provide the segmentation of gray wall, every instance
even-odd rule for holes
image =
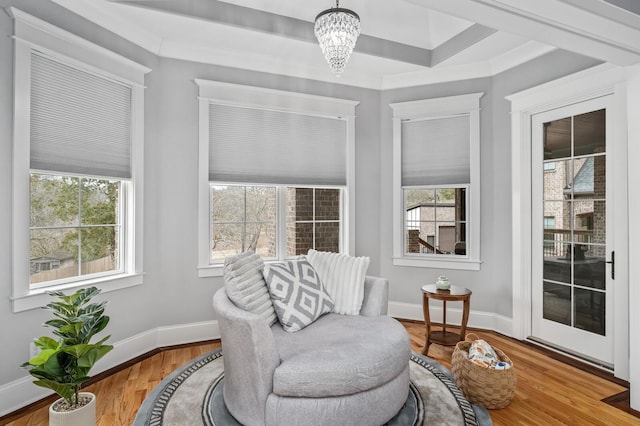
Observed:
[[[481,176],[480,180],[481,190],[481,271],[448,270],[394,266],[392,260],[393,237],[392,232],[394,206],[389,203],[382,203],[380,207],[380,253],[382,275],[390,279],[390,300],[403,303],[422,304],[420,286],[433,282],[444,272],[454,284],[465,286],[473,291],[471,310],[494,313],[510,318],[512,314],[511,221],[511,128],[510,104],[505,96],[575,72],[596,65],[597,61],[578,55],[558,50],[530,62],[492,77],[385,91],[381,100],[381,182],[381,200],[390,200],[392,196],[392,112],[389,103],[458,95],[477,92],[485,92],[481,100]]]
[[[111,320],[108,331],[116,342],[157,327],[214,320],[211,300],[213,293],[223,284],[220,278],[197,278],[197,204],[198,116],[197,87],[193,80],[199,78],[356,100],[361,101],[357,109],[356,136],[356,214],[359,218],[356,224],[356,254],[371,256],[370,273],[379,274],[380,263],[378,245],[380,193],[378,189],[380,157],[378,120],[380,115],[380,93],[376,91],[268,74],[159,58],[70,13],[54,4],[40,0],[0,0],[0,7],[13,6],[145,65],[153,69],[146,77],[145,110],[144,271],[144,285],[103,294],[101,298],[109,300],[108,310]],[[35,337],[49,332],[40,325],[47,319],[46,312],[37,309],[13,314],[10,301],[12,289],[11,203],[6,201],[0,205],[0,340],[0,387],[25,375],[19,365],[28,359],[29,342]],[[0,195],[3,200],[11,200],[13,93],[13,69],[12,19],[0,11]]]
[[[109,33],[53,4],[39,0],[26,0],[14,1],[0,0],[0,5],[3,9],[0,13],[0,194],[3,200],[11,200],[12,188],[12,143],[13,97],[13,21],[4,11],[4,7],[15,6],[24,11],[153,68],[157,65],[154,56]],[[12,216],[12,203],[4,201],[0,207],[0,298],[0,339],[3,343],[0,347],[0,387],[26,374],[19,366],[29,358],[29,342],[34,338],[49,332],[40,326],[48,318],[45,312],[38,309],[19,313],[13,313],[10,300],[12,293],[12,250],[11,246]],[[160,295],[153,291],[151,284],[126,290],[110,293],[109,313],[112,317],[112,325],[109,330],[116,341],[154,327],[160,315],[153,307]],[[153,245],[153,241],[146,239],[145,244]]]
[[[593,61],[563,52],[556,52],[495,77],[382,92],[275,75],[159,58],[49,2],[40,0],[0,0],[0,7],[13,6],[152,68],[146,79],[145,142],[144,285],[102,295],[110,301],[108,312],[113,318],[108,330],[116,342],[156,327],[206,321],[214,318],[210,302],[212,295],[223,283],[219,278],[200,279],[197,274],[197,198],[198,112],[196,78],[214,80],[356,100],[361,103],[356,110],[356,254],[371,257],[370,274],[388,277],[391,281],[390,300],[420,304],[420,286],[435,279],[441,270],[393,267],[391,261],[392,240],[391,227],[391,110],[388,103],[483,91],[481,121],[481,255],[484,262],[480,272],[447,271],[453,282],[463,284],[474,290],[472,309],[511,317],[510,156],[510,115],[505,95],[592,65]],[[6,201],[0,205],[0,357],[0,387],[25,375],[18,365],[27,359],[29,341],[47,331],[40,328],[47,315],[38,309],[14,314],[11,308],[11,203]],[[13,75],[12,19],[0,12],[0,199],[11,200],[13,92]]]

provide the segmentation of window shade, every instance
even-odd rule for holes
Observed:
[[[110,177],[131,178],[130,160],[131,144],[131,88],[121,84],[69,66],[33,52],[31,56],[31,115],[30,160],[32,169]]]
[[[408,121],[402,122],[402,186],[456,184],[465,184],[470,183],[470,120],[468,115],[424,120]]]
[[[327,185],[346,185],[346,121],[339,119],[304,115],[292,113],[234,106],[211,104],[209,108],[209,181],[252,183]]]

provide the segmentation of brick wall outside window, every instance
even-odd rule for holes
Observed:
[[[311,188],[288,188],[287,195],[287,256],[306,254],[310,247],[320,251],[340,252],[340,203],[341,189]]]

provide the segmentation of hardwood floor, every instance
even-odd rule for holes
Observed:
[[[500,410],[489,410],[494,424],[507,426],[518,425],[600,425],[604,426],[621,425],[640,425],[640,419],[601,400],[619,394],[628,390],[625,386],[593,373],[585,371],[556,359],[554,356],[538,348],[492,332],[477,330],[471,330],[481,338],[502,350],[514,362],[517,377],[516,394],[509,406]],[[403,322],[411,337],[412,347],[416,352],[421,352],[424,344],[424,324],[420,322]],[[449,368],[451,367],[451,357],[454,348],[432,344],[429,349],[429,356]]]
[[[161,380],[173,371],[193,359],[213,350],[221,347],[220,341],[215,341],[164,350],[102,379],[88,386],[84,390],[95,393],[97,397],[96,413],[98,426],[118,426],[131,425],[142,402]],[[48,426],[48,407],[56,398],[52,397],[44,401],[18,417],[10,415],[0,419],[0,425],[21,426]]]
[[[640,425],[640,419],[601,400],[619,395],[627,390],[623,385],[567,364],[534,347],[492,332],[472,330],[480,337],[504,351],[513,360],[517,373],[517,387],[516,396],[509,406],[501,410],[490,410],[495,426],[530,425],[621,425]],[[138,408],[148,393],[166,376],[178,367],[203,354],[220,347],[220,342],[207,342],[162,351],[115,373],[101,379],[86,388],[98,396],[97,413],[99,426],[131,425]],[[0,425],[21,426],[34,426],[47,425],[49,400],[31,408],[27,411],[0,418]],[[420,322],[402,321],[410,334],[413,351],[421,352],[424,344],[424,325]],[[432,344],[429,351],[430,356],[449,368],[453,349]]]

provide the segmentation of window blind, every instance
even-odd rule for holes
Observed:
[[[131,154],[131,88],[116,82],[69,66],[35,52],[31,54],[31,104],[30,163],[32,169],[110,177],[131,178],[130,158]]]
[[[468,115],[423,120],[407,121],[402,122],[402,186],[462,184],[470,183],[470,120]]]
[[[286,112],[225,105],[209,104],[209,181],[249,183],[328,185],[346,185],[346,122],[340,119],[305,115]]]

